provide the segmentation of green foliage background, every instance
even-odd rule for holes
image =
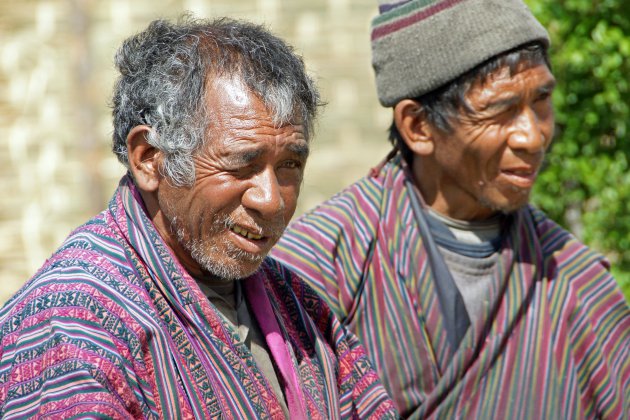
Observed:
[[[606,254],[612,263],[614,275],[630,301],[630,181],[628,137],[630,118],[630,0],[525,0],[533,12],[549,31],[552,40],[551,59],[553,72],[559,82],[554,97],[556,109],[556,137],[548,158],[548,166],[540,176],[533,195],[533,202],[592,247]]]

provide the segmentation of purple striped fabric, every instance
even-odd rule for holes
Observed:
[[[401,1],[390,2],[388,1],[379,5],[379,11],[380,13],[384,13],[400,6],[404,4],[408,4],[411,0],[399,0]]]
[[[140,198],[129,178],[125,177],[106,211],[76,230],[38,272],[0,311],[0,417],[4,419],[44,418],[158,418],[173,419],[210,418],[283,418],[283,412],[271,387],[258,368],[251,353],[173,256],[145,214]],[[290,396],[303,395],[298,414],[294,412],[296,418],[396,418],[396,413],[357,339],[343,327],[313,290],[277,262],[267,259],[259,271],[244,281],[244,287],[258,290],[257,298],[274,311],[275,350],[284,344],[283,368],[295,375]]]
[[[410,204],[409,191],[404,182],[408,175],[397,155],[366,177],[293,223],[272,253],[311,284],[327,301],[343,322],[352,329],[363,343],[402,415],[414,418],[525,419],[630,418],[630,310],[603,257],[589,249],[534,208],[527,207],[515,213],[515,221],[502,246],[495,289],[488,290],[489,307],[482,320],[474,321],[458,348],[451,348],[447,339],[433,277],[428,266],[427,257]]]
[[[373,41],[412,25],[450,8],[466,0],[427,0],[423,1],[407,2],[390,5],[386,5],[380,6],[380,12],[385,14],[379,16],[373,20],[373,27],[371,35],[371,40]]]

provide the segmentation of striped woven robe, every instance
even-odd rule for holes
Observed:
[[[4,419],[44,418],[154,418],[177,419],[204,418],[283,418],[283,413],[273,390],[258,368],[249,349],[228,325],[171,253],[147,217],[140,197],[129,178],[124,177],[107,210],[73,232],[61,247],[38,272],[0,311],[0,417]],[[259,271],[243,282],[248,298],[257,298],[251,309],[265,335],[292,418],[316,418],[395,417],[393,406],[354,335],[347,332],[315,293],[293,274],[271,259],[267,259]]]
[[[433,277],[408,195],[419,193],[404,180],[409,176],[399,156],[394,156],[366,177],[293,223],[272,253],[311,284],[326,300],[342,321],[354,331],[362,342],[402,415],[409,418],[528,419],[630,418],[630,311],[602,256],[590,250],[534,208],[526,207],[514,214],[515,220],[502,244],[494,289],[486,291],[492,304],[481,320],[473,321],[458,348],[451,348],[447,335]]]

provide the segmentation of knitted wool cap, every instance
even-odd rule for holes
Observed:
[[[372,62],[375,73],[379,100],[383,106],[391,107],[402,99],[418,97],[445,84],[492,57],[531,41],[540,41],[547,47],[549,43],[548,34],[521,0],[378,0],[380,15],[372,20]]]

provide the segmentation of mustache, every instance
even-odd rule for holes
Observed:
[[[283,217],[270,221],[258,221],[246,214],[227,214],[219,217],[216,221],[217,225],[221,225],[225,228],[230,229],[237,225],[246,226],[248,230],[255,234],[265,237],[278,237],[282,235],[287,225]]]

